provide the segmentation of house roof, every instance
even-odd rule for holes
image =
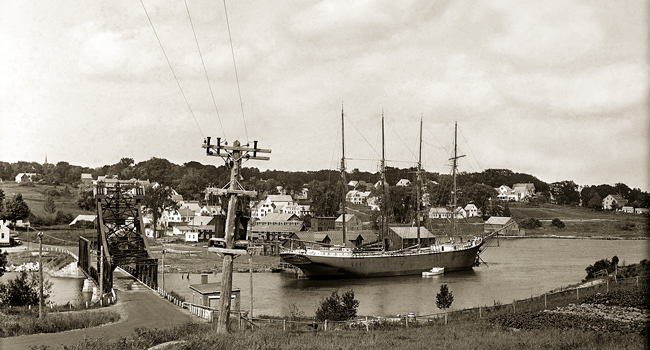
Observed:
[[[435,213],[444,214],[449,213],[449,210],[445,207],[437,207],[435,208],[431,208],[429,212],[430,213]]]
[[[510,217],[500,217],[492,216],[484,223],[487,225],[504,225],[508,223],[508,222],[513,219]]]
[[[190,221],[188,224],[191,226],[200,226],[207,225],[212,221],[213,217],[209,216],[194,216]]]
[[[255,225],[250,227],[250,231],[255,233],[268,232],[282,232],[284,233],[299,232],[304,229],[304,225]]]
[[[295,221],[300,221],[300,219],[297,215],[289,213],[269,213],[265,216],[264,216],[257,221],[260,222],[274,222]]]
[[[465,206],[465,210],[469,211],[470,210],[477,209],[477,206],[475,204],[471,203],[470,203]]]
[[[82,215],[78,215],[69,225],[71,226],[74,225],[79,222],[93,222],[95,221],[97,216],[95,215],[88,215],[80,214]]]
[[[213,283],[199,284],[189,285],[190,289],[191,289],[203,295],[204,294],[209,294],[220,293],[221,291],[221,283],[219,282],[211,282]],[[240,292],[239,288],[233,286],[232,291]]]
[[[178,212],[181,216],[194,216],[195,214],[195,212],[193,210],[186,207],[179,209]]]
[[[627,203],[627,200],[622,197],[621,195],[617,194],[611,194],[608,196],[611,196],[616,202],[621,203]]]
[[[417,238],[417,227],[390,227],[389,229],[394,232],[399,236],[404,239],[408,239]],[[420,238],[434,238],[434,235],[424,227],[420,227]]]
[[[400,179],[396,184],[396,186],[406,186],[411,182],[407,179]]]
[[[92,180],[92,174],[88,173],[82,173],[81,176],[82,181],[83,179],[87,179]]]
[[[291,196],[289,195],[270,195],[267,197],[267,201],[272,202],[292,202],[293,200]]]
[[[355,217],[355,215],[354,214],[346,214],[345,217],[345,221],[348,222],[353,218],[351,217]],[[342,219],[343,215],[342,214],[334,221],[337,222],[341,222],[344,220]]]

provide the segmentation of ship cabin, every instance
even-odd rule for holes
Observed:
[[[417,245],[417,227],[390,227],[387,233],[388,238],[387,243],[387,250],[393,250],[402,249],[415,246]],[[424,227],[420,227],[420,241],[422,247],[429,246],[435,244],[436,240],[434,235]]]

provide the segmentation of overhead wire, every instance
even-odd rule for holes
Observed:
[[[249,140],[245,116],[241,92],[236,63],[233,44],[232,39],[227,10],[226,4],[226,0],[223,0],[225,16],[229,37],[232,55],[233,59],[233,63],[238,91],[244,127],[247,140],[248,142]]]
[[[187,13],[194,37],[197,48],[201,61],[206,80],[208,84],[213,103],[221,128],[224,138],[226,138],[225,132],[219,112],[214,94],[207,71],[200,46],[198,40],[193,23],[187,2],[187,0],[184,0]]]
[[[147,10],[144,4],[143,0],[140,0],[142,6],[145,12],[147,18],[150,24],[163,53],[166,60],[174,78],[179,88],[185,102],[204,140],[207,139],[206,138],[191,107],[187,98],[184,92],[176,74],[167,55],[163,45],[158,35]]]
[[[463,130],[459,128],[459,130],[463,139],[467,145],[467,146],[478,165],[481,171],[484,169],[484,168],[477,157],[475,155],[469,144],[466,139],[462,131]]]

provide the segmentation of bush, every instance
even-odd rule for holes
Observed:
[[[0,305],[16,307],[17,306],[38,305],[39,299],[39,283],[38,274],[34,273],[29,275],[24,270],[14,279],[10,280],[5,284],[0,283]],[[47,281],[44,281],[44,291],[43,298],[44,304],[49,297],[49,293],[51,289],[51,283]]]
[[[519,227],[523,228],[524,229],[534,229],[538,228],[542,226],[542,223],[538,220],[534,218],[526,218],[519,223]]]
[[[565,224],[558,218],[554,218],[551,223],[551,226],[553,226],[559,229],[561,229],[565,227]]]
[[[359,305],[359,301],[354,298],[354,293],[351,289],[340,295],[338,294],[338,290],[332,292],[331,296],[326,298],[322,299],[318,308],[315,314],[316,321],[332,320],[330,321],[343,321],[353,319],[357,314],[357,309]]]

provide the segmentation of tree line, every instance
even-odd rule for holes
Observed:
[[[77,204],[83,209],[94,210],[91,187],[81,182],[81,173],[90,173],[95,180],[100,176],[147,180],[175,190],[187,200],[203,200],[205,187],[223,187],[230,180],[230,170],[225,166],[206,165],[193,161],[179,165],[162,158],[154,158],[136,163],[132,158],[123,158],[115,164],[94,168],[82,167],[63,162],[55,164],[39,164],[35,162],[0,163],[0,178],[12,179],[19,173],[36,173],[35,181],[50,185],[78,188]],[[633,189],[624,184],[588,186],[579,191],[579,186],[570,180],[547,183],[529,174],[519,173],[506,169],[488,169],[481,172],[461,172],[457,174],[457,197],[459,206],[473,203],[487,215],[502,215],[507,212],[507,205],[489,200],[496,197],[496,188],[502,185],[511,186],[516,183],[533,183],[538,194],[536,202],[554,202],[565,205],[581,205],[597,209],[602,206],[602,199],[610,194],[620,194],[632,205],[639,207],[649,207],[650,199],[648,193],[637,188]],[[242,184],[246,189],[257,191],[259,200],[270,194],[294,194],[306,187],[309,191],[311,208],[317,216],[337,216],[344,191],[340,181],[340,172],[333,170],[304,171],[260,170],[253,167],[244,167],[241,171],[243,179]],[[415,168],[402,168],[386,167],[385,175],[388,186],[387,196],[382,196],[379,204],[399,222],[407,222],[413,218],[416,204],[415,185]],[[447,206],[451,204],[452,179],[451,175],[432,172],[423,172],[422,192],[431,206]],[[371,191],[373,196],[380,196],[380,190],[372,186],[381,179],[381,174],[352,169],[346,176],[349,181],[363,181],[371,186],[359,189]],[[393,186],[401,179],[409,179],[412,183],[407,187]]]

